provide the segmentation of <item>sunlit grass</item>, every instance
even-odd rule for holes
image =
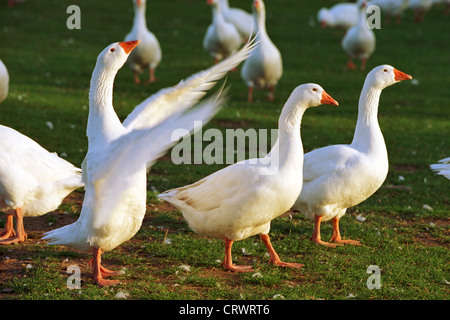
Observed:
[[[191,183],[223,167],[223,165],[174,165],[167,157],[156,163],[149,174],[148,211],[142,227],[133,239],[104,255],[105,264],[112,269],[125,268],[125,274],[117,277],[123,283],[113,288],[98,288],[90,279],[89,256],[63,248],[48,247],[39,241],[40,230],[33,231],[29,242],[23,245],[0,247],[0,263],[16,266],[4,269],[7,280],[0,282],[3,297],[10,299],[117,299],[117,293],[128,293],[128,299],[238,299],[448,299],[448,245],[449,181],[428,169],[430,164],[450,155],[449,141],[450,87],[448,56],[450,44],[441,37],[450,31],[450,25],[442,10],[434,8],[422,24],[413,23],[411,12],[406,12],[402,25],[389,24],[376,31],[377,49],[368,64],[368,70],[386,62],[414,76],[415,81],[402,82],[386,89],[380,100],[379,120],[389,152],[390,171],[382,188],[368,200],[348,211],[341,224],[344,237],[359,239],[365,246],[355,247],[322,248],[310,242],[313,223],[298,215],[273,220],[271,234],[273,245],[283,260],[306,264],[301,271],[270,267],[264,246],[257,236],[238,242],[233,246],[233,258],[239,263],[254,265],[255,273],[233,274],[222,269],[223,243],[197,235],[190,230],[180,213],[159,201],[156,194],[167,189]],[[10,72],[10,94],[0,107],[0,123],[14,128],[38,141],[41,145],[80,166],[87,149],[86,127],[89,83],[97,55],[111,42],[121,41],[131,28],[132,14],[131,1],[47,1],[28,1],[14,8],[0,7],[0,56]],[[317,82],[341,104],[338,108],[325,106],[308,110],[303,119],[301,132],[305,151],[331,144],[351,142],[356,118],[358,100],[366,72],[345,70],[346,58],[340,47],[343,30],[322,29],[314,20],[319,7],[333,5],[335,1],[266,0],[268,33],[283,54],[284,74],[276,89],[274,102],[267,101],[265,92],[255,91],[255,104],[246,103],[247,90],[237,70],[226,77],[231,92],[227,105],[207,126],[223,130],[230,128],[276,129],[278,116],[284,102],[297,85],[307,82]],[[210,20],[210,8],[202,1],[148,0],[148,25],[162,43],[163,59],[156,72],[156,84],[135,86],[127,66],[120,70],[115,81],[114,104],[119,118],[124,119],[136,104],[160,89],[174,85],[184,78],[211,65],[212,61],[200,44]],[[66,9],[69,4],[79,4],[82,14],[82,30],[66,29]],[[82,291],[70,291],[66,286],[68,265],[79,265],[82,270]],[[366,285],[368,265],[378,265],[381,270],[381,290],[369,290]],[[80,208],[69,201],[61,206],[60,211],[76,216]],[[331,237],[331,225],[325,223],[322,231],[324,239]],[[251,10],[242,3],[230,0],[230,4]],[[58,219],[43,216],[47,225]]]

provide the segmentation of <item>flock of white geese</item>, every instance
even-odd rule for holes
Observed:
[[[88,151],[80,169],[41,147],[38,143],[9,127],[0,126],[0,209],[6,212],[5,228],[0,235],[0,244],[5,245],[25,241],[27,237],[23,223],[23,216],[39,216],[57,209],[67,194],[81,187],[85,190],[81,212],[76,222],[46,233],[43,238],[48,244],[61,245],[93,254],[92,273],[94,281],[101,287],[116,284],[116,280],[105,279],[118,273],[101,266],[101,255],[133,237],[140,228],[146,211],[147,174],[152,165],[172,146],[171,132],[182,127],[192,133],[195,121],[208,122],[220,109],[227,94],[223,87],[206,99],[202,99],[218,81],[242,62],[241,75],[249,89],[248,100],[252,101],[253,88],[268,89],[272,100],[274,87],[282,74],[281,54],[269,38],[265,25],[265,8],[263,0],[252,0],[253,15],[229,6],[227,0],[207,0],[212,7],[212,24],[206,29],[203,45],[215,62],[209,69],[198,72],[172,87],[161,90],[142,102],[121,123],[113,107],[113,84],[117,73],[126,62],[133,71],[135,82],[140,82],[140,73],[149,70],[148,82],[155,82],[155,70],[162,58],[161,48],[155,35],[148,30],[145,17],[145,0],[134,0],[135,17],[132,29],[123,41],[109,45],[99,54],[91,78],[89,96],[89,111],[87,127]],[[189,185],[166,191],[158,196],[180,210],[192,230],[207,237],[225,240],[224,269],[242,272],[252,271],[252,267],[233,264],[231,252],[233,242],[258,234],[270,254],[270,263],[278,266],[300,268],[302,264],[282,261],[271,244],[269,234],[271,221],[293,208],[314,221],[312,241],[324,245],[359,244],[358,240],[342,239],[339,230],[339,221],[348,209],[364,201],[379,189],[388,174],[388,155],[377,117],[380,96],[384,88],[413,77],[389,65],[381,65],[368,72],[361,92],[353,141],[349,144],[327,146],[304,154],[300,132],[302,117],[308,108],[323,105],[339,105],[319,84],[307,83],[295,88],[283,106],[278,122],[279,136],[274,146],[264,159],[238,162]],[[0,102],[7,98],[9,78],[5,65],[0,60]],[[320,234],[321,221],[333,220],[333,235],[329,242],[322,241]],[[355,45],[352,39],[352,29],[361,25],[361,15],[343,38],[343,49],[348,50]],[[449,178],[449,158],[431,167]],[[365,1],[357,1],[358,11],[364,12]]]

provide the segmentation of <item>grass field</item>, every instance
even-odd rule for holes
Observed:
[[[377,47],[364,72],[346,70],[346,57],[341,48],[342,30],[321,28],[315,19],[316,13],[323,6],[329,7],[338,1],[266,0],[268,33],[283,55],[284,73],[275,92],[275,102],[267,101],[264,92],[256,91],[253,105],[246,102],[247,90],[238,72],[229,73],[227,83],[231,86],[229,104],[207,126],[216,128],[275,129],[280,110],[291,92],[297,85],[308,82],[317,82],[341,104],[338,108],[322,107],[308,110],[303,119],[301,132],[305,151],[331,144],[351,142],[356,119],[358,98],[366,73],[375,66],[387,63],[413,76],[415,80],[402,82],[386,89],[380,100],[379,119],[389,153],[390,170],[384,185],[371,198],[349,210],[341,222],[342,236],[360,240],[364,246],[320,247],[309,241],[314,223],[299,215],[274,220],[270,234],[275,248],[284,260],[306,264],[301,270],[289,270],[269,266],[265,248],[257,236],[236,243],[233,248],[235,263],[253,264],[256,272],[247,274],[237,274],[225,271],[219,266],[223,255],[223,242],[202,237],[191,231],[178,211],[155,198],[158,192],[193,182],[219,169],[221,165],[173,165],[169,154],[156,163],[148,177],[148,210],[141,229],[134,238],[103,256],[105,267],[115,270],[126,267],[120,286],[98,288],[90,278],[89,256],[61,247],[47,246],[40,240],[44,232],[76,220],[81,208],[83,190],[78,190],[68,197],[57,211],[38,218],[25,218],[25,226],[29,237],[26,243],[0,247],[0,298],[23,300],[57,300],[61,299],[100,300],[128,299],[287,300],[446,300],[449,296],[449,221],[450,181],[433,173],[428,166],[449,155],[450,109],[450,16],[445,16],[443,8],[432,8],[420,25],[412,21],[412,11],[405,12],[402,24],[384,24],[376,31]],[[86,126],[89,82],[97,55],[110,43],[122,40],[131,28],[133,14],[131,1],[45,0],[27,2],[9,9],[5,0],[0,1],[0,58],[8,68],[11,77],[9,97],[0,105],[0,123],[13,128],[34,139],[47,149],[58,153],[79,167],[87,150]],[[134,85],[131,71],[126,66],[119,72],[115,80],[114,103],[117,113],[122,120],[135,105],[161,88],[174,85],[184,78],[211,65],[213,60],[202,50],[202,38],[211,20],[210,9],[203,0],[148,0],[147,13],[149,27],[160,40],[164,58],[156,71],[157,83]],[[66,26],[67,8],[71,3],[81,7],[81,30],[69,30]],[[66,268],[72,265],[81,267],[82,290],[68,290]],[[371,264],[381,267],[381,289],[368,289],[366,283],[370,275],[366,271]],[[250,10],[250,1],[230,0],[230,5]],[[324,240],[331,237],[331,223],[324,223],[322,230]],[[4,215],[0,215],[0,227],[4,226]]]

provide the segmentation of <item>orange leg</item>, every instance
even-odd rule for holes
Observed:
[[[117,272],[109,270],[101,266],[101,256],[102,252],[101,249],[95,248],[93,250],[92,268],[93,272],[93,279],[100,287],[114,285],[119,283],[119,281],[115,280],[105,280],[104,277],[121,274],[119,273],[121,272]]]
[[[367,58],[364,58],[360,61],[362,61],[361,63],[360,70],[363,71],[364,71],[366,66],[367,60]]]
[[[133,75],[135,84],[140,84],[141,82],[141,81],[138,75],[138,72],[134,71],[133,70]]]
[[[270,85],[269,91],[269,95],[268,97],[269,101],[273,101],[274,99],[274,91],[275,87],[273,84],[271,87]]]
[[[251,266],[239,265],[234,265],[232,262],[231,248],[232,248],[233,241],[227,238],[225,238],[225,258],[223,263],[221,264],[223,265],[225,269],[232,271],[239,272],[250,272],[254,271]]]
[[[23,221],[23,208],[19,208],[14,210],[14,215],[16,219],[17,227],[17,234],[14,235],[14,230],[12,230],[12,234],[10,234],[10,237],[6,239],[0,241],[0,244],[11,244],[20,242],[24,242],[27,238],[27,234],[25,232]],[[7,221],[7,225],[5,229],[7,228],[11,228],[12,229],[12,220]],[[12,219],[13,217],[9,218],[7,219]]]
[[[336,244],[332,244],[321,240],[320,231],[320,227],[323,216],[315,215],[314,222],[314,229],[313,234],[311,238],[312,241],[321,245],[324,245],[330,247],[335,247],[338,245]]]
[[[341,237],[339,229],[339,218],[336,218],[336,217],[332,219],[333,229],[333,234],[331,239],[329,240],[332,242],[334,242],[344,244],[361,245],[359,241],[355,240],[351,240],[349,239],[343,240]]]
[[[356,69],[356,66],[350,58],[349,57],[347,64],[347,68],[351,70]]]
[[[249,103],[253,102],[253,86],[249,86],[248,89],[248,102],[251,102]]]
[[[7,214],[6,217],[6,221],[4,229],[0,234],[0,240],[7,239],[12,237],[15,236],[15,232],[13,226],[13,218],[14,218],[12,214]]]
[[[149,78],[147,82],[150,83],[152,83],[156,81],[156,76],[155,78],[154,70],[153,68],[149,68]]]
[[[265,234],[260,234],[260,237],[263,242],[268,250],[270,257],[269,263],[271,263],[274,265],[283,267],[300,268],[304,266],[303,264],[295,263],[290,263],[281,261],[278,255],[275,251],[271,243],[269,235]]]

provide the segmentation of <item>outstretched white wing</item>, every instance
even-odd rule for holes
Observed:
[[[107,193],[103,192],[103,200],[101,204],[96,204],[96,220],[99,221],[103,220],[108,221],[110,215],[115,211],[114,209],[121,200],[123,191],[133,187],[134,180],[128,178],[134,175],[133,174],[142,169],[144,165],[152,164],[172,146],[179,141],[172,141],[172,131],[179,129],[183,129],[187,134],[193,131],[195,122],[200,120],[204,124],[208,122],[220,109],[224,101],[223,94],[219,94],[208,99],[191,109],[187,111],[179,113],[151,128],[134,130],[112,143],[111,147],[106,150],[102,158],[101,163],[91,164],[88,167],[95,168],[95,172],[90,172],[93,176],[94,181],[100,181],[102,186],[107,186]]]
[[[441,175],[445,176],[448,179],[450,179],[450,157],[449,157],[439,161],[439,163],[430,165],[430,168],[434,171]]]
[[[256,44],[254,39],[247,42],[245,46],[235,54],[208,69],[195,74],[182,81],[173,87],[163,89],[148,98],[138,105],[128,116],[123,123],[124,127],[128,129],[142,129],[151,127],[160,123],[175,113],[189,108],[196,104],[217,81],[223,77],[226,73],[234,68],[248,57]]]

